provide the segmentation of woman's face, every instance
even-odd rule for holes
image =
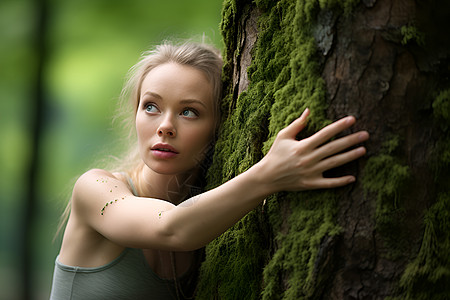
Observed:
[[[211,85],[203,73],[195,68],[174,63],[166,63],[155,68],[148,73],[142,83],[138,110],[136,116],[136,128],[140,153],[145,164],[154,171],[161,174],[178,174],[194,169],[203,158],[212,139],[214,130],[214,112]]]

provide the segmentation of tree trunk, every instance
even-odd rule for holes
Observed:
[[[446,1],[381,0],[345,1],[286,0],[282,1],[230,1],[224,3],[222,26],[225,45],[223,120],[214,160],[208,176],[209,187],[214,187],[244,171],[263,157],[270,147],[277,132],[301,114],[306,107],[311,109],[309,128],[298,137],[305,137],[332,121],[349,114],[354,115],[358,121],[353,131],[364,129],[369,131],[371,138],[365,145],[369,152],[364,158],[332,171],[325,176],[356,175],[358,180],[351,186],[332,190],[297,193],[281,193],[271,196],[258,208],[208,246],[206,259],[202,266],[198,295],[199,299],[384,299],[388,297],[403,299],[446,299],[450,297],[450,221],[449,165],[450,83],[450,43],[446,31],[450,26],[450,4]]]
[[[34,52],[35,68],[31,67],[29,71],[33,73],[33,84],[31,89],[29,106],[24,111],[30,114],[27,120],[30,132],[30,157],[27,172],[27,182],[25,186],[25,198],[23,203],[22,220],[21,224],[23,229],[19,238],[21,263],[20,270],[21,289],[17,297],[24,300],[33,299],[33,257],[35,251],[33,245],[35,234],[35,226],[36,224],[35,211],[37,207],[39,188],[39,170],[41,151],[40,151],[44,127],[44,114],[46,105],[44,88],[45,84],[45,72],[47,53],[47,49],[46,45],[48,8],[45,0],[37,0],[32,2],[34,10],[35,24],[32,46]]]

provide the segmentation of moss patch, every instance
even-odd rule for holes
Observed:
[[[261,265],[263,264],[261,252],[264,248],[264,237],[259,226],[258,214],[252,213],[244,218],[237,224],[231,228],[220,237],[211,242],[206,249],[206,261],[202,266],[201,272],[202,274],[200,283],[198,289],[197,299],[257,299],[259,294],[260,284]]]
[[[436,202],[427,212],[424,218],[424,223],[425,229],[421,247],[417,256],[407,267],[400,281],[401,296],[394,299],[448,299],[450,292],[450,257],[449,253],[450,245],[450,193],[441,193]]]
[[[439,93],[432,105],[433,107],[433,112],[437,122],[439,122],[439,124],[443,131],[447,131],[449,129],[450,119],[450,88]]]
[[[419,30],[416,26],[412,25],[404,25],[406,26],[402,26],[400,32],[401,30],[402,39],[401,43],[404,45],[414,42],[418,45],[423,47],[424,45],[425,47],[425,37],[424,33]]]
[[[277,249],[264,270],[264,288],[262,294],[262,299],[300,299],[312,297],[320,289],[320,284],[324,279],[317,262],[321,260],[319,248],[325,240],[339,233],[340,229],[336,224],[335,217],[336,209],[334,193],[330,192],[307,192],[309,193],[286,194],[282,199],[290,202],[291,213],[287,221],[288,231],[280,230],[276,236]]]
[[[390,251],[388,255],[392,259],[398,258],[406,251],[408,246],[406,234],[406,230],[402,230],[403,222],[402,223],[403,206],[402,204],[403,198],[401,194],[402,190],[406,185],[410,176],[408,166],[401,164],[394,153],[397,149],[400,141],[399,137],[395,136],[387,140],[383,145],[379,155],[369,158],[364,170],[363,185],[366,192],[376,194],[376,228],[379,233],[384,239]]]

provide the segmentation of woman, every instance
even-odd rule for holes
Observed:
[[[124,95],[130,94],[133,120],[138,142],[139,155],[129,169],[114,173],[94,168],[82,175],[75,184],[71,202],[71,210],[59,255],[56,262],[51,299],[169,299],[184,298],[193,285],[187,282],[195,272],[198,262],[195,250],[203,247],[226,230],[271,194],[277,192],[339,187],[355,181],[355,177],[323,178],[323,172],[361,157],[366,152],[362,146],[342,153],[346,149],[368,139],[368,132],[359,132],[325,143],[331,138],[354,124],[355,118],[347,117],[328,126],[309,138],[297,142],[295,137],[305,126],[310,110],[305,110],[302,115],[279,133],[268,154],[250,169],[215,189],[193,196],[191,187],[198,184],[207,152],[214,140],[218,117],[222,60],[216,51],[207,46],[189,43],[179,46],[165,44],[146,54],[133,69],[133,74],[126,86]]]

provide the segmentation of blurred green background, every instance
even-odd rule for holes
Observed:
[[[68,200],[74,180],[98,159],[117,152],[120,148],[117,143],[119,136],[111,121],[125,76],[129,68],[136,62],[143,51],[165,39],[181,39],[206,36],[210,42],[222,49],[222,43],[219,28],[222,0],[169,0],[165,1],[143,0],[111,1],[107,0],[48,0],[46,43],[48,49],[44,77],[45,108],[43,106],[44,128],[39,151],[37,204],[33,211],[31,258],[32,299],[49,299],[54,262],[60,246],[60,237],[53,241],[59,217]],[[33,47],[37,9],[36,3],[30,0],[1,0],[0,5],[0,299],[22,299],[23,284],[20,266],[23,261],[20,239],[23,229],[27,183],[27,174],[31,156],[31,117],[34,112],[34,88],[36,73],[36,53]]]

